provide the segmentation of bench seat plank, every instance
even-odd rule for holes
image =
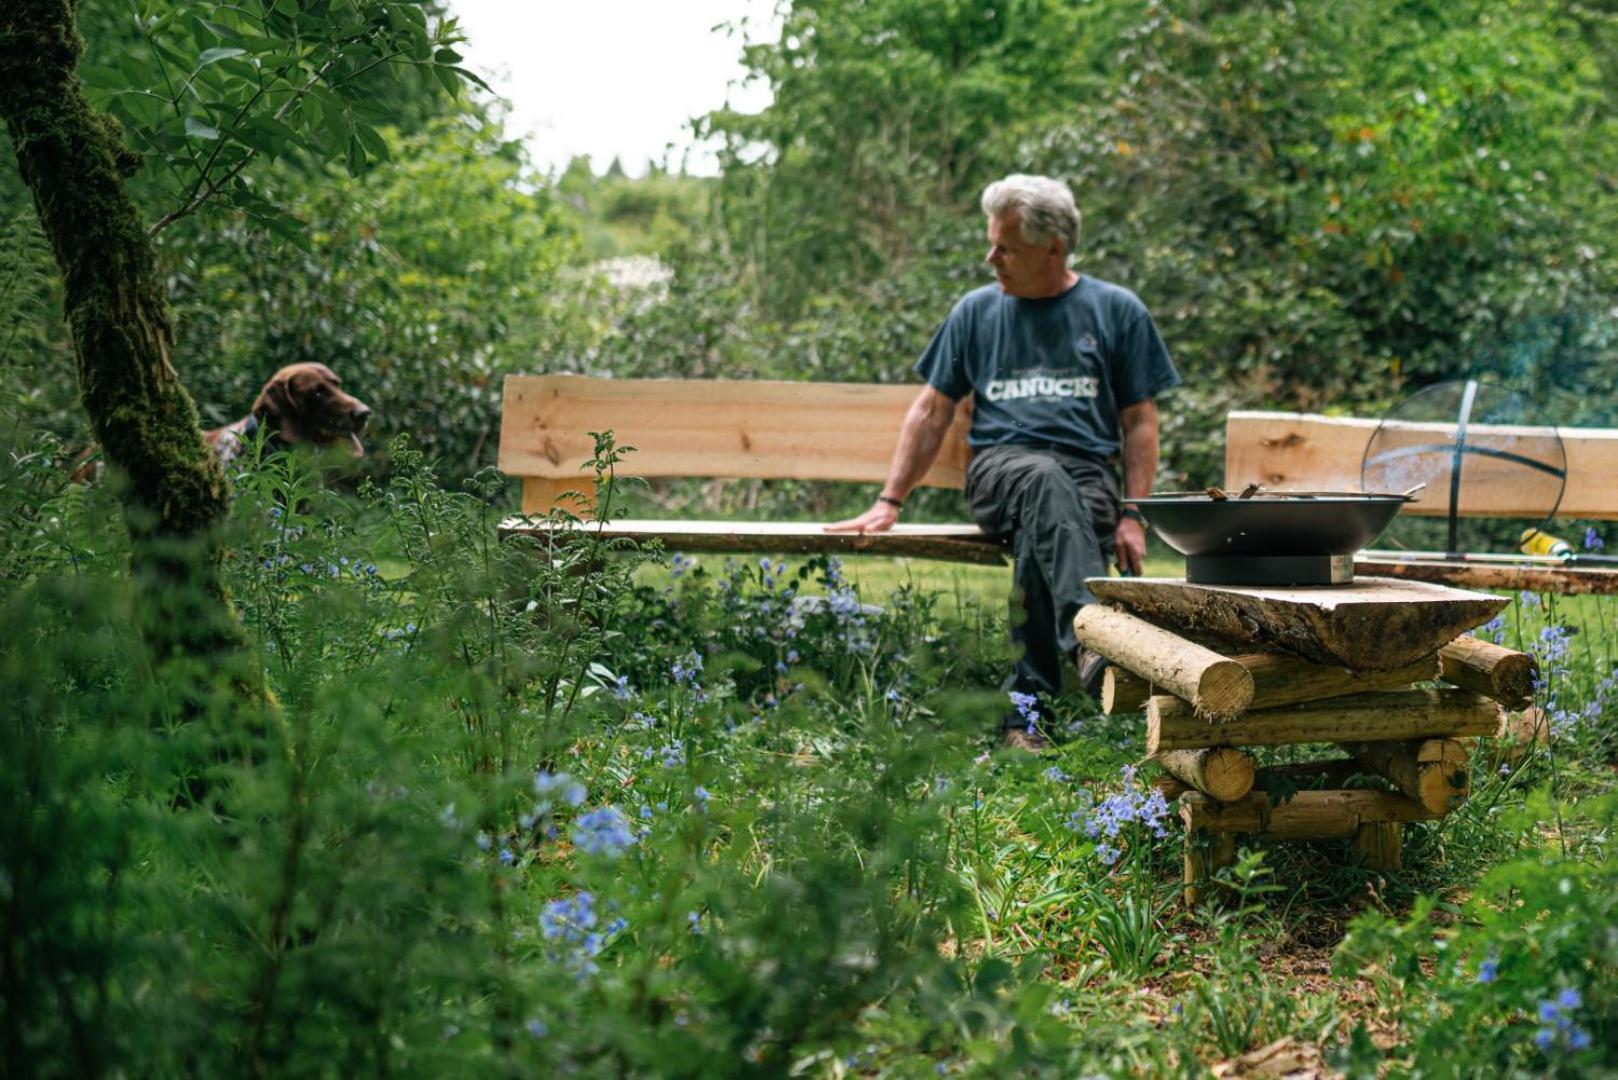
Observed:
[[[862,554],[927,558],[1000,566],[1006,562],[1007,545],[990,537],[973,524],[949,525],[902,524],[885,533],[826,533],[818,522],[743,522],[678,520],[624,519],[603,523],[589,520],[559,522],[513,517],[501,522],[500,534],[539,536],[587,530],[604,538],[659,539],[669,551],[806,554]]]

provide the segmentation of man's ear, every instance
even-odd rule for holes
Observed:
[[[298,413],[290,386],[285,380],[276,379],[266,384],[253,405],[253,415],[276,432],[281,441],[289,444],[302,441],[303,435],[298,426]]]

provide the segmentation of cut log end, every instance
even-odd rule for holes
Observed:
[[[1227,746],[1197,750],[1169,751],[1153,759],[1173,779],[1187,788],[1193,788],[1220,802],[1231,802],[1242,798],[1252,790],[1257,772],[1252,758],[1240,750]]]
[[[1203,670],[1198,681],[1195,711],[1198,718],[1214,722],[1223,722],[1235,719],[1245,711],[1253,699],[1255,684],[1252,675],[1242,663],[1232,659],[1209,665]]]
[[[1104,715],[1111,716],[1142,711],[1151,694],[1151,683],[1117,666],[1108,666],[1103,676],[1100,705]]]

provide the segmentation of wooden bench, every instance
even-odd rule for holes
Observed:
[[[1225,487],[1234,491],[1254,481],[1278,490],[1360,490],[1361,464],[1380,424],[1377,420],[1281,412],[1235,411],[1226,417]],[[1356,573],[1400,577],[1467,587],[1555,592],[1567,594],[1618,593],[1618,565],[1522,559],[1465,561],[1442,557],[1442,553],[1412,553],[1368,552],[1356,559]],[[1546,511],[1545,484],[1556,479],[1490,455],[1489,450],[1508,451],[1527,429],[1512,426],[1472,424],[1466,430],[1467,445],[1484,449],[1464,462],[1468,482],[1457,489],[1457,517],[1517,518],[1538,525]],[[1564,487],[1556,515],[1573,519],[1618,520],[1618,429],[1558,428],[1566,458]],[[1440,518],[1450,513],[1450,467],[1442,453],[1427,458],[1426,487],[1402,513]],[[1441,444],[1454,440],[1453,423],[1402,423],[1397,430],[1398,443]]]
[[[917,386],[741,380],[608,379],[574,375],[508,376],[504,385],[498,465],[508,475],[523,478],[522,517],[509,519],[500,526],[504,533],[535,533],[584,527],[584,523],[545,520],[557,506],[586,521],[592,516],[595,482],[589,468],[595,445],[592,433],[612,431],[618,446],[635,448],[623,465],[625,474],[640,477],[752,478],[883,483],[905,414],[918,391]],[[672,520],[616,520],[587,526],[607,537],[658,538],[674,550],[788,553],[858,553],[917,557],[996,565],[1005,563],[1007,547],[983,534],[975,524],[937,525],[902,524],[883,534],[828,534],[815,522],[723,522]],[[970,455],[965,439],[971,410],[963,406],[924,485],[961,489]]]

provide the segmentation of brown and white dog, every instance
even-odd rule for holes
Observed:
[[[284,366],[265,383],[247,416],[230,424],[203,432],[204,441],[218,456],[222,465],[229,466],[246,448],[262,427],[268,439],[287,445],[307,445],[319,448],[342,447],[357,459],[365,454],[360,438],[372,411],[365,403],[341,390],[341,379],[324,363],[306,362]],[[101,462],[100,447],[93,447],[80,456],[69,478],[76,482],[92,482],[99,477]]]
[[[341,379],[325,364],[307,362],[284,366],[266,382],[247,416],[226,426],[205,431],[203,438],[226,466],[238,457],[261,426],[283,445],[305,444],[322,448],[342,446],[355,458],[364,456],[364,447],[359,438],[372,411],[365,403],[341,390]]]

